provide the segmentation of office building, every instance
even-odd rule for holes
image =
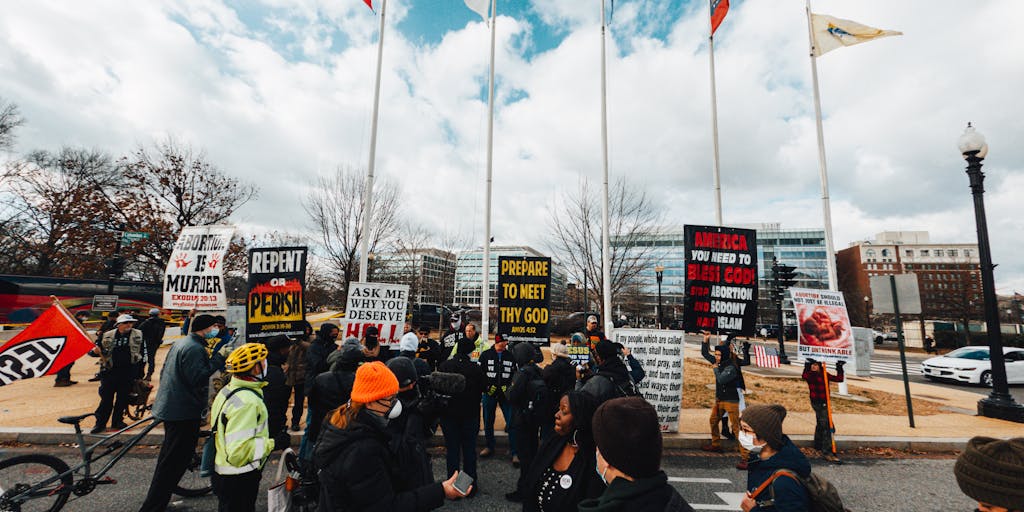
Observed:
[[[458,254],[454,282],[454,304],[479,309],[482,301],[483,263],[483,248]],[[498,258],[503,256],[526,257],[547,257],[529,246],[491,246],[490,251],[490,307],[497,307]],[[552,260],[551,272],[550,306],[553,311],[564,311],[566,291],[566,271],[560,268],[558,262]]]

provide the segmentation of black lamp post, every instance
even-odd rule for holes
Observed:
[[[658,287],[658,304],[657,313],[658,327],[659,329],[663,328],[663,316],[662,297],[661,284],[662,286],[664,268],[661,264],[655,267],[656,278]]]
[[[960,151],[967,162],[966,172],[969,177],[974,203],[982,281],[985,317],[991,364],[992,390],[989,396],[978,401],[978,415],[1024,423],[1024,407],[1014,401],[1013,397],[1009,395],[994,283],[994,277],[983,197],[983,181],[982,162],[987,155],[988,147],[983,136],[969,124],[957,143]]]

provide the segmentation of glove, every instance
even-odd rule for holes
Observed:
[[[497,386],[493,385],[488,388],[487,393],[489,396],[493,396],[496,394],[497,390]]]
[[[808,358],[805,362],[805,367],[804,365],[805,370],[809,370],[811,367],[815,362],[813,359]]]
[[[836,362],[835,367],[836,365],[837,370],[841,370],[846,363],[846,361],[841,361],[843,360]]]

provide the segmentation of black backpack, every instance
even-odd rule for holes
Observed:
[[[844,506],[836,488],[833,484],[824,478],[812,473],[806,478],[801,477],[793,471],[785,469],[778,469],[752,494],[756,498],[765,487],[770,487],[772,482],[781,475],[790,478],[801,484],[807,491],[810,504],[809,511],[814,512],[850,512]],[[774,502],[774,488],[771,488],[771,502]],[[763,502],[758,500],[759,505]]]

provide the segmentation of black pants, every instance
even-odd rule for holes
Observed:
[[[158,457],[152,480],[145,500],[141,507],[139,512],[161,512],[165,510],[170,499],[173,489],[178,483],[192,460],[197,445],[201,420],[167,421],[163,422],[165,434]]]
[[[215,473],[212,477],[213,490],[218,499],[218,512],[254,512],[262,474],[262,470],[255,470],[246,473],[235,475],[220,475]]]
[[[131,392],[134,379],[131,372],[115,371],[107,371],[101,379],[99,390],[100,402],[95,412],[97,426],[107,426],[108,420],[112,420],[110,425],[120,425],[124,423],[124,414],[127,409],[129,396]]]
[[[828,411],[826,402],[820,402],[812,401],[811,404],[815,412],[816,424],[814,438],[814,447],[824,453],[835,453],[832,444],[832,431],[829,425]]]
[[[455,471],[460,469],[461,460],[461,470],[477,480],[477,460],[476,441],[479,431],[479,418],[468,419],[447,417],[441,417],[441,424],[446,451],[446,479],[452,475]]]
[[[154,372],[155,366],[156,353],[162,342],[161,338],[156,340],[146,340],[145,342],[148,360],[148,367],[146,373],[147,378],[151,376]]]
[[[74,363],[72,362],[62,368],[57,372],[56,377],[56,382],[65,382],[70,381],[70,373]]]
[[[521,421],[517,424],[517,451],[520,461],[520,475],[517,482],[516,489],[522,489],[523,479],[538,451],[540,425],[533,419]]]
[[[305,397],[304,392],[305,382],[300,382],[292,386],[294,395],[294,400],[291,412],[291,426],[300,426],[300,419],[303,413]],[[297,428],[292,430],[298,430]]]

